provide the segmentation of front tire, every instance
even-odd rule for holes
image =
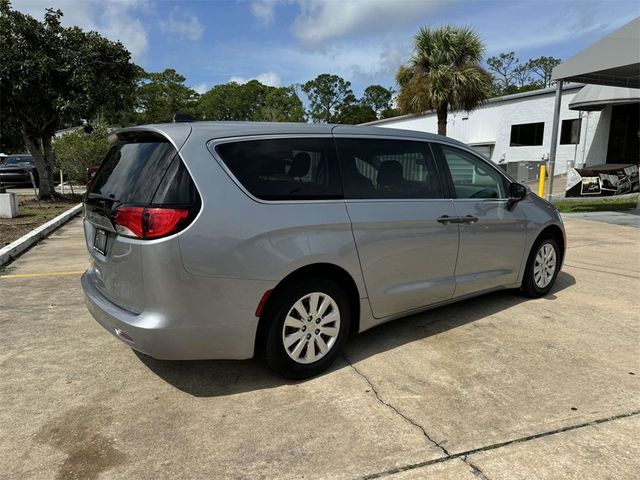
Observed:
[[[271,320],[266,340],[265,351],[267,364],[274,370],[287,378],[300,379],[312,377],[329,368],[338,356],[350,329],[350,307],[347,295],[339,283],[329,279],[309,279],[285,287],[274,301]]]
[[[522,292],[527,296],[531,298],[537,298],[546,295],[552,288],[556,280],[560,267],[560,251],[558,243],[555,239],[548,237],[540,240],[534,245],[528,259],[522,285]]]

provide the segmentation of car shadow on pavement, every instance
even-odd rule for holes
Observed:
[[[437,308],[416,314],[381,325],[359,335],[349,341],[346,347],[346,357],[353,363],[385,351],[465,325],[510,308],[529,300],[513,291],[499,291],[457,303]],[[291,381],[275,374],[260,360],[231,361],[223,360],[195,361],[172,361],[158,360],[134,351],[141,362],[161,379],[178,389],[196,397],[210,397],[230,395],[245,392],[273,388],[284,385],[294,385],[305,381]],[[552,291],[542,300],[553,301],[556,293],[572,286],[576,283],[574,277],[564,272],[560,272]],[[347,363],[341,357],[326,374],[345,367]]]

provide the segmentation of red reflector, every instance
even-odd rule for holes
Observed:
[[[255,316],[259,318],[262,314],[265,305],[269,297],[273,290],[267,290],[263,295],[256,309]]]
[[[114,223],[117,233],[126,236],[144,239],[150,239],[159,238],[173,233],[181,222],[183,220],[189,216],[189,209],[165,208],[150,208],[130,206],[122,206],[117,208],[114,214]]]
[[[186,209],[160,208],[148,208],[145,210],[146,224],[145,238],[158,238],[169,234],[173,232],[180,222],[182,220],[188,217],[190,211]]]
[[[143,219],[144,207],[121,206],[117,208],[114,214],[114,222],[117,232],[122,235],[139,238],[143,238],[144,234]]]

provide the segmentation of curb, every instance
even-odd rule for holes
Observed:
[[[26,250],[49,235],[77,215],[82,210],[82,204],[80,203],[40,226],[6,246],[0,249],[0,267],[3,266],[13,260]]]

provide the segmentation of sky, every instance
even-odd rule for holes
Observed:
[[[186,77],[186,83],[201,94],[213,85],[230,81],[244,82],[255,78],[268,85],[278,86],[302,83],[322,73],[337,74],[350,81],[357,96],[371,83],[393,88],[398,66],[410,59],[414,35],[421,26],[436,27],[447,23],[472,27],[482,38],[486,46],[485,58],[503,52],[513,51],[523,61],[543,55],[566,59],[602,37],[640,15],[640,2],[623,0],[547,0],[525,1],[488,0],[141,0],[12,0],[13,7],[41,19],[46,8],[60,9],[64,13],[63,24],[79,26],[86,30],[95,30],[110,39],[121,41],[131,53],[133,61],[148,71],[160,71],[171,67]]]

